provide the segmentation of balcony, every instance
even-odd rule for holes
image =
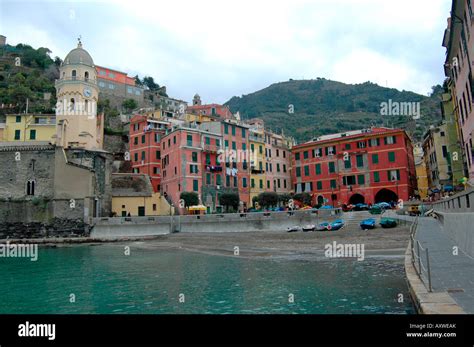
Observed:
[[[216,145],[202,144],[202,147],[203,151],[213,153],[217,153],[219,151],[220,147],[216,146]]]

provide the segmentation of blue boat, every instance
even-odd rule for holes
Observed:
[[[344,227],[345,223],[344,220],[340,219],[338,219],[329,224],[328,229],[329,230],[338,230]]]
[[[397,226],[397,221],[395,219],[391,218],[382,218],[380,222],[380,225],[384,228],[393,228]]]
[[[369,219],[362,220],[360,224],[361,229],[364,230],[374,229],[375,228],[376,220],[373,218],[367,218]]]

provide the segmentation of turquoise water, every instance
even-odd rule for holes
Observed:
[[[0,313],[131,313],[135,314],[182,313],[295,313],[303,314],[330,313],[414,313],[409,299],[401,260],[366,259],[362,262],[338,259],[330,260],[249,259],[210,255],[181,251],[150,250],[131,247],[131,256],[124,256],[124,244],[104,244],[96,246],[84,245],[61,248],[40,248],[38,261],[32,262],[28,259],[0,258]],[[398,303],[398,294],[403,294],[405,303]],[[179,302],[179,294],[184,294],[184,303]],[[289,294],[294,294],[294,303],[289,302]],[[75,303],[70,302],[71,294],[75,294]]]

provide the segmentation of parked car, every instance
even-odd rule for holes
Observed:
[[[362,230],[367,230],[376,228],[375,227],[376,221],[374,218],[371,218],[363,220],[360,222],[360,226]]]

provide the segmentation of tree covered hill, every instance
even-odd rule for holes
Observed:
[[[234,113],[238,111],[243,119],[256,118],[261,118],[265,121],[266,127],[278,132],[283,131],[287,135],[293,136],[299,142],[307,141],[316,136],[350,130],[360,129],[376,125],[401,127],[405,129],[419,141],[429,125],[438,123],[441,119],[441,114],[439,106],[441,86],[433,87],[433,94],[429,97],[406,91],[400,91],[390,88],[385,88],[370,82],[359,84],[347,84],[320,78],[313,80],[293,80],[273,84],[259,91],[240,97],[233,97],[226,103]],[[390,101],[395,102],[420,102],[421,108],[421,118],[415,121],[412,117],[406,116],[381,115],[381,103]]]

